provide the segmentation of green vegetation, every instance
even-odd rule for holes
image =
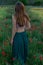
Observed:
[[[28,55],[26,63],[28,63],[25,65],[43,65],[43,8],[33,7],[25,6],[25,9],[28,14],[29,18],[30,16],[31,22],[30,20],[31,24],[31,30],[29,31],[27,31],[27,35],[29,40],[28,47]],[[15,59],[10,58],[12,57],[11,54],[12,50],[12,46],[10,44],[11,37],[12,29],[12,19],[11,21],[12,17],[12,13],[14,13],[14,9],[13,8],[15,7],[11,6],[1,6],[0,9],[0,57],[1,61],[0,59],[0,65],[8,65],[10,64],[11,65],[12,62],[11,61]],[[14,65],[20,65],[19,61],[17,60],[14,61]],[[8,63],[9,61],[9,64]]]
[[[39,6],[43,6],[43,0],[0,0],[0,5],[7,5],[12,4],[12,5],[16,3],[17,1],[21,1],[22,2],[26,5],[32,5]]]

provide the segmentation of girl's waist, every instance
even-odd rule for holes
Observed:
[[[16,33],[17,31],[19,33],[20,32],[24,32],[25,31],[24,27],[23,29],[17,29]]]

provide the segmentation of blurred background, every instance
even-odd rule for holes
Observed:
[[[19,1],[23,2],[25,6],[25,10],[28,14],[29,18],[30,16],[31,22],[30,20],[31,24],[31,30],[29,31],[27,31],[28,39],[29,39],[28,48],[28,54],[27,58],[26,65],[43,65],[43,0],[0,0],[0,65],[11,65],[12,64],[12,60],[13,60],[15,59],[10,57],[12,57],[11,54],[12,50],[12,46],[10,44],[11,37],[12,35],[11,36],[12,32],[12,14],[16,12],[14,12],[15,3],[18,1]],[[13,65],[20,65],[20,62],[17,60],[16,59],[13,63],[15,64]]]
[[[43,6],[43,0],[0,0],[0,5],[10,5],[11,3],[11,5],[16,3],[17,1],[21,1],[22,2],[26,5],[30,5],[39,6]]]

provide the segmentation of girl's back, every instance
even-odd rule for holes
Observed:
[[[14,31],[16,28],[16,32],[22,32],[26,30],[30,30],[29,29],[31,26],[29,20],[28,23],[25,17],[24,18],[25,22],[24,26],[22,26],[20,27],[16,22],[16,18],[13,14],[12,18],[13,16],[12,20],[13,19]]]

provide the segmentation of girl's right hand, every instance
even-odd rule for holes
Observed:
[[[11,39],[11,46],[13,43],[13,39]]]

